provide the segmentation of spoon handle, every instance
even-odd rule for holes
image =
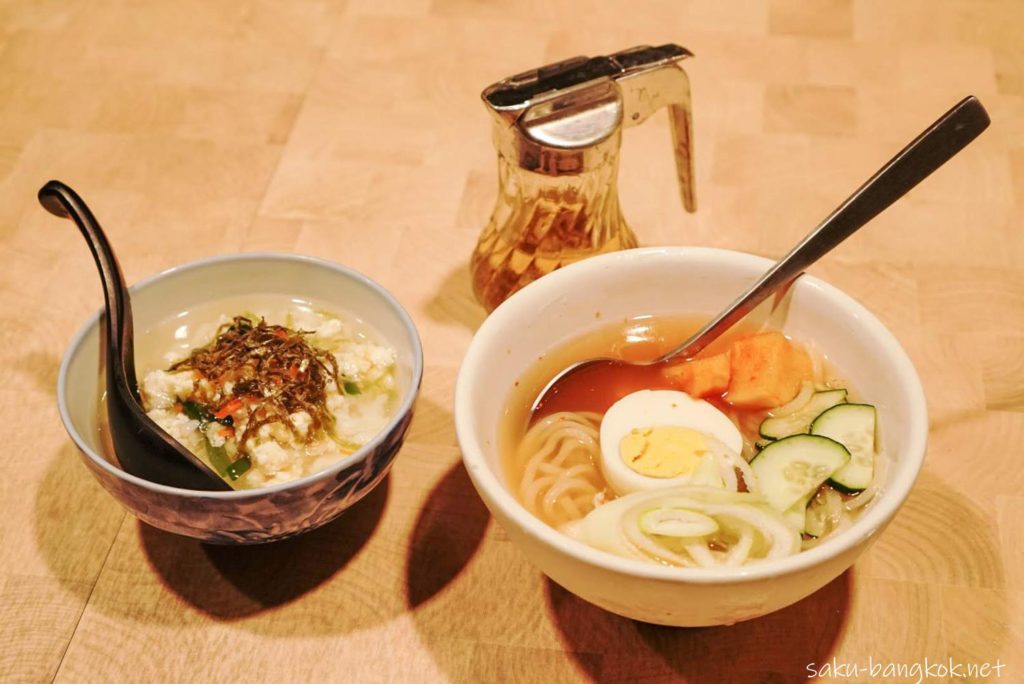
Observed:
[[[132,311],[123,273],[107,237],[87,205],[73,189],[58,180],[50,180],[38,191],[38,198],[42,206],[53,215],[73,220],[88,244],[103,281],[103,291],[107,306],[108,314],[105,318],[107,343],[114,352],[107,362],[112,363],[116,381],[127,389],[135,399],[139,400],[134,360],[134,352],[132,334]]]
[[[700,351],[737,322],[769,296],[799,276],[807,268],[897,200],[955,155],[988,127],[990,120],[986,110],[974,96],[968,96],[952,108],[904,148],[860,187],[744,293],[714,319],[681,345],[658,359],[663,360],[680,355],[691,357]]]

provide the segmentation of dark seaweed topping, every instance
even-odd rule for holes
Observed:
[[[326,388],[328,380],[334,380],[337,387],[343,387],[334,355],[311,345],[305,339],[311,332],[292,330],[283,326],[267,324],[262,318],[257,322],[246,316],[237,316],[231,322],[220,327],[213,342],[206,346],[193,350],[189,357],[172,365],[169,371],[194,370],[216,388],[214,396],[198,401],[192,411],[200,411],[211,420],[224,421],[224,412],[233,406],[237,409],[243,406],[249,410],[249,419],[244,431],[237,441],[239,453],[247,452],[246,442],[265,424],[283,423],[296,438],[309,442],[320,431],[333,427],[333,417],[326,405]],[[304,410],[313,419],[304,438],[289,420],[289,414]],[[230,392],[224,392],[230,382]]]

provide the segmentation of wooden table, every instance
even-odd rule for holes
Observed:
[[[1001,681],[1024,682],[1024,463],[1024,7],[1018,2],[952,2],[876,0],[602,3],[558,1],[377,0],[264,2],[25,1],[0,3],[0,413],[6,421],[0,490],[0,678],[13,681],[566,681],[583,679],[711,682],[804,681],[808,665],[942,662],[1003,664]],[[561,58],[673,41],[692,49],[699,212],[687,216],[678,204],[664,114],[625,135],[620,181],[623,209],[643,242],[712,245],[778,256],[910,138],[966,93],[977,94],[992,114],[993,126],[975,144],[813,270],[866,304],[894,331],[916,363],[927,391],[932,428],[927,464],[905,508],[868,554],[830,586],[783,612],[729,628],[677,630],[633,624],[580,601],[537,573],[489,518],[461,466],[450,414],[453,385],[462,352],[484,316],[470,292],[466,260],[496,196],[495,155],[479,90],[500,77]],[[102,302],[91,259],[74,229],[40,210],[34,192],[51,176],[72,184],[86,197],[112,236],[130,282],[190,259],[240,251],[277,250],[318,255],[359,268],[391,289],[411,312],[423,336],[427,365],[415,423],[388,482],[341,519],[299,539],[257,548],[211,548],[149,528],[126,514],[88,475],[60,424],[54,400],[58,363],[74,331]]]

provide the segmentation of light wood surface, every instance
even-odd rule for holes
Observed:
[[[1004,663],[1001,681],[1024,682],[1024,265],[1024,6],[1019,2],[717,0],[575,3],[568,0],[377,0],[262,2],[0,1],[0,414],[5,417],[0,484],[0,678],[12,681],[605,681],[804,682],[809,662]],[[906,346],[926,386],[932,426],[927,464],[905,508],[867,555],[830,586],[783,612],[730,628],[672,630],[631,623],[577,600],[536,572],[486,513],[461,466],[450,411],[460,357],[484,315],[470,293],[466,261],[496,197],[495,157],[479,90],[500,77],[566,57],[671,41],[691,48],[699,212],[686,216],[679,205],[664,114],[625,134],[620,181],[624,212],[644,244],[710,244],[777,257],[902,145],[962,96],[974,93],[990,111],[994,124],[975,144],[812,270],[869,306]],[[56,413],[55,386],[59,359],[74,332],[102,301],[91,258],[75,230],[40,210],[34,192],[50,177],[66,181],[87,198],[115,243],[130,282],[197,257],[241,251],[278,250],[319,255],[356,267],[390,288],[411,312],[423,336],[427,366],[415,423],[388,481],[340,520],[301,538],[260,548],[211,548],[149,528],[122,512],[81,465]]]

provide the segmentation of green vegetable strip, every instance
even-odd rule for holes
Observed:
[[[207,454],[211,463],[220,476],[225,477],[229,475],[229,470],[232,464],[223,446],[213,446],[207,436],[203,433]]]
[[[190,419],[200,421],[200,430],[211,421],[212,415],[203,409],[203,407],[194,401],[187,400],[182,402],[183,411]]]
[[[251,462],[249,458],[243,455],[243,457],[232,463],[227,468],[227,475],[233,480],[237,479],[251,468]]]
[[[181,402],[183,412],[191,419],[199,422],[199,430],[203,438],[207,457],[212,466],[221,477],[230,477],[233,481],[250,468],[251,464],[247,457],[233,463],[224,446],[214,446],[210,441],[206,433],[206,428],[211,422],[224,423],[213,417],[211,413],[199,404],[189,400]],[[242,460],[246,461],[244,467],[236,467]]]

